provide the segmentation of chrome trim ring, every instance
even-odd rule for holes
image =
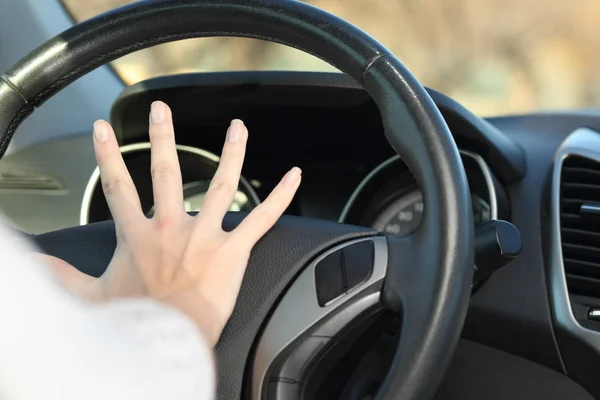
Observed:
[[[82,200],[79,221],[80,225],[85,225],[89,223],[89,211],[91,204],[91,199],[100,179],[100,172],[98,166],[96,166],[86,186]],[[193,154],[194,154],[215,162],[218,163],[220,159],[217,155],[206,150],[184,145],[176,144],[176,150]],[[140,151],[150,150],[151,146],[150,142],[142,142],[121,146],[120,149],[121,153],[124,154]],[[242,175],[240,178],[240,183],[248,193],[255,204],[260,204],[260,200],[252,186]]]
[[[484,177],[488,191],[490,200],[491,218],[493,220],[498,218],[498,203],[497,194],[492,175],[491,170],[483,158],[479,154],[464,150],[459,150],[461,155],[472,158],[478,165]],[[351,195],[345,205],[337,222],[344,223],[351,208],[356,200],[368,183],[378,175],[383,169],[397,161],[401,161],[400,156],[396,155],[387,159],[377,166],[360,182]]]

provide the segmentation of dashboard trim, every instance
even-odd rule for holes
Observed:
[[[551,222],[551,232],[549,274],[549,292],[551,300],[552,310],[557,325],[580,339],[600,353],[600,333],[584,327],[577,321],[572,310],[569,295],[563,261],[560,216],[560,186],[563,161],[570,155],[584,157],[600,163],[600,132],[587,128],[580,128],[571,133],[562,143],[555,155],[552,175]]]
[[[464,156],[469,157],[477,163],[482,172],[487,186],[490,199],[491,218],[493,220],[498,218],[498,203],[497,192],[493,180],[491,170],[483,158],[483,157],[476,153],[459,149],[459,153]],[[360,182],[351,195],[345,205],[337,222],[344,223],[351,208],[356,200],[363,190],[365,186],[385,168],[401,159],[398,155],[395,155],[382,162],[377,166]]]
[[[81,204],[79,222],[80,225],[85,225],[89,223],[89,212],[92,196],[100,179],[100,174],[99,167],[96,166],[86,185]],[[190,146],[176,144],[176,149],[183,152],[186,152],[200,156],[217,163],[219,162],[220,158],[215,154],[206,150]],[[150,142],[140,142],[121,146],[120,148],[121,154],[125,154],[138,151],[150,150],[151,146]],[[248,192],[255,204],[260,204],[261,202],[258,196],[250,183],[242,176],[240,176],[240,183]]]

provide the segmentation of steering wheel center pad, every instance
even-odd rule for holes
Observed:
[[[359,238],[373,236],[377,233],[369,229],[298,217],[283,216],[271,232],[258,242],[251,255],[244,281],[235,310],[219,341],[217,348],[217,364],[228,367],[219,369],[220,398],[231,399],[240,397],[246,363],[251,354],[253,343],[270,311],[287,287],[309,262],[324,251],[340,243]],[[80,270],[92,276],[100,276],[105,270],[116,248],[115,229],[113,221],[106,221],[35,236],[33,240],[44,252],[65,260]],[[246,214],[242,213],[228,213],[223,224],[225,230],[233,230]],[[282,242],[290,244],[282,247]]]

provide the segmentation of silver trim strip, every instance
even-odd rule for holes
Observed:
[[[560,187],[562,166],[565,159],[571,155],[585,157],[600,163],[600,133],[587,128],[580,128],[569,135],[561,145],[556,153],[552,179],[552,195],[551,240],[549,266],[549,292],[556,324],[576,336],[595,349],[600,352],[600,333],[581,326],[574,316],[570,303],[563,261],[560,225]]]
[[[596,320],[596,321],[600,319],[600,310],[598,309],[590,309],[588,313],[588,318],[592,320]]]
[[[89,223],[89,210],[91,203],[91,198],[100,179],[100,172],[98,166],[96,166],[86,186],[82,200],[79,221],[80,225],[85,225]],[[220,159],[217,155],[206,150],[184,145],[176,144],[176,149],[183,152],[194,154],[215,162],[218,163]],[[145,151],[150,150],[151,146],[150,142],[142,142],[121,146],[120,149],[121,153],[124,154],[139,151]],[[252,186],[242,175],[240,181],[256,205],[260,204],[260,200]]]
[[[491,217],[493,219],[498,219],[498,205],[497,194],[492,176],[491,170],[483,158],[478,154],[464,150],[459,150],[460,154],[472,158],[479,166],[486,182],[490,199]],[[396,155],[386,160],[373,169],[359,184],[355,189],[349,198],[340,215],[337,222],[344,223],[351,208],[356,200],[363,190],[365,186],[385,168],[391,164],[400,160],[400,156]]]
[[[307,330],[326,317],[333,311],[352,300],[357,300],[361,307],[348,307],[347,311],[353,313],[353,318],[379,301],[379,292],[360,300],[360,294],[366,289],[385,278],[387,267],[387,240],[383,237],[372,237],[347,242],[333,248],[321,255],[308,266],[294,282],[286,293],[268,322],[258,344],[252,372],[252,400],[261,400],[264,380],[269,369],[279,354],[287,348],[290,344]],[[320,307],[317,301],[315,281],[315,266],[326,256],[340,249],[362,241],[374,241],[374,265],[373,272],[370,278],[355,289],[324,307]],[[328,334],[333,335],[333,331]]]
[[[600,207],[599,205],[587,204],[583,204],[580,208],[580,212],[585,212],[595,214],[600,214]]]

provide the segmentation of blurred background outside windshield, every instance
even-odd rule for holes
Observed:
[[[480,116],[487,116],[545,110],[599,107],[600,100],[600,0],[312,0],[308,2],[346,19],[372,35],[392,51],[425,85],[449,95]],[[126,56],[113,63],[115,70],[127,84],[162,75],[200,71],[279,70],[336,71],[333,67],[311,56],[290,48],[257,40],[234,38],[209,38],[188,40],[162,45]],[[64,0],[66,7],[76,20],[80,21],[131,2],[127,0]]]

